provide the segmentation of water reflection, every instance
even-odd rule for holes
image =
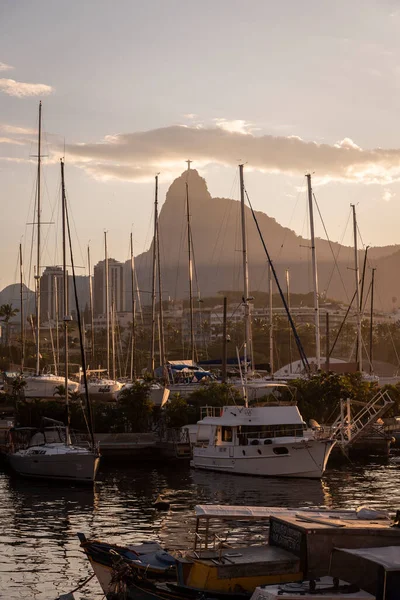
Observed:
[[[256,478],[190,470],[184,463],[163,466],[147,464],[131,467],[108,467],[100,472],[100,480],[93,488],[78,487],[74,488],[40,482],[28,482],[0,472],[0,505],[2,512],[0,527],[0,572],[3,595],[11,600],[30,598],[40,600],[50,600],[67,591],[92,571],[79,548],[76,531],[84,531],[86,535],[126,543],[154,539],[169,547],[186,547],[190,542],[194,523],[193,506],[207,503],[296,507],[307,506],[320,506],[348,508],[363,504],[393,510],[400,508],[399,472],[398,467],[379,462],[353,465],[349,463],[339,468],[328,470],[323,481]],[[77,599],[98,600],[103,596],[95,581],[91,581],[87,589],[75,594]],[[152,505],[159,493],[171,503],[171,509],[168,513],[157,512]],[[233,540],[239,531],[233,522],[231,534]]]

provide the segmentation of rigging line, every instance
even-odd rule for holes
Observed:
[[[293,220],[295,210],[296,210],[299,201],[300,195],[302,195],[304,191],[305,187],[304,177],[303,179],[302,177],[302,183],[301,187],[298,191],[297,197],[290,217],[288,226],[286,227],[285,228],[285,232],[284,237],[277,256],[276,259],[277,261],[280,257],[287,238],[289,232],[291,233],[290,227]]]
[[[301,360],[305,369],[310,373],[310,368],[309,363],[300,339],[289,309],[287,304],[286,299],[279,282],[275,269],[274,265],[271,259],[263,237],[259,226],[258,221],[252,206],[246,188],[245,192],[251,211],[252,215],[256,225],[262,244],[273,274],[279,293],[290,323]]]
[[[327,231],[317,200],[315,195],[313,191],[313,196],[315,204],[317,208],[326,237],[334,260],[334,267],[336,267],[346,296],[347,302],[349,299],[346,288],[341,274],[339,268],[333,249],[332,244]],[[326,287],[326,294],[332,279],[333,275],[333,270],[331,276]]]
[[[211,258],[211,263],[213,263],[218,244],[220,241],[220,248],[219,257],[217,263],[217,267],[215,275],[215,281],[218,281],[222,254],[224,249],[226,237],[230,219],[232,208],[233,201],[229,200],[228,201],[225,208],[223,218],[219,230],[217,234],[215,243]],[[238,176],[238,172],[239,171],[235,170],[235,174],[229,195],[229,199],[233,196],[234,190],[237,184]],[[221,239],[221,234],[222,230],[224,232]]]
[[[353,295],[352,299],[349,305],[345,315],[341,324],[333,344],[329,352],[329,357],[331,356],[338,340],[346,320],[356,296],[357,292],[357,290],[356,290]]]
[[[81,358],[85,391],[86,408],[92,444],[93,450],[95,447],[95,442],[93,428],[93,418],[88,390],[87,373],[85,351],[83,345],[83,341],[81,316],[78,298],[76,279],[74,261],[72,247],[68,204],[66,195],[65,197],[65,212],[67,225],[68,241],[70,250],[70,254],[75,302],[79,335],[80,343]]]
[[[178,258],[175,281],[174,296],[174,302],[177,300],[178,292],[179,275],[180,271],[181,261],[181,257],[184,252],[184,242],[185,244],[187,230],[186,225],[186,201],[183,195],[184,200],[183,207],[181,225],[181,229],[179,245]]]

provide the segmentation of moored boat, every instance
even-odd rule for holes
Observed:
[[[324,472],[331,451],[336,441],[315,431],[308,429],[294,402],[278,403],[259,407],[226,406],[221,409],[209,409],[208,413],[198,424],[198,441],[193,446],[193,459],[191,464],[194,468],[239,474],[266,476],[320,478]],[[208,433],[205,437],[201,432],[205,428]]]
[[[25,427],[11,429],[9,434],[10,438],[8,447],[7,458],[10,467],[18,474],[25,477],[63,481],[71,481],[79,483],[92,483],[95,479],[99,467],[100,455],[96,449],[67,442],[67,431],[63,424],[53,421],[53,426],[40,429]]]

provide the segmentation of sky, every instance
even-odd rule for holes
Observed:
[[[334,3],[318,0],[246,0],[145,0],[93,0],[61,2],[56,0],[1,0],[0,5],[0,181],[2,216],[0,220],[0,289],[18,281],[17,261],[19,243],[23,245],[26,282],[33,267],[30,257],[36,169],[35,160],[39,100],[43,102],[43,182],[42,220],[51,224],[44,226],[42,265],[60,264],[59,198],[60,194],[60,156],[65,156],[66,189],[73,217],[76,261],[85,274],[87,244],[91,242],[92,264],[102,259],[104,231],[108,232],[109,255],[123,261],[129,258],[129,234],[133,231],[136,255],[150,245],[155,173],[159,173],[161,205],[171,181],[185,170],[188,157],[207,182],[211,195],[238,198],[237,164],[245,162],[246,187],[254,207],[304,236],[308,235],[306,216],[305,173],[312,172],[315,193],[330,239],[351,245],[351,229],[348,225],[350,203],[356,204],[361,244],[376,246],[400,243],[400,37],[400,6],[393,0],[338,0]],[[318,220],[315,234],[325,237],[322,225]]]

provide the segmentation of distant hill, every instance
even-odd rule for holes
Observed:
[[[240,213],[240,202],[226,198],[212,198],[203,179],[195,169],[184,173],[171,184],[160,214],[160,230],[163,289],[166,297],[183,298],[188,297],[187,270],[186,208],[186,180],[188,181],[192,232],[197,278],[202,296],[214,296],[221,290],[237,290],[242,288]],[[285,228],[263,212],[256,211],[259,224],[282,286],[285,280],[285,269],[290,268],[290,284],[292,292],[307,293],[312,289],[310,250],[310,241]],[[352,297],[354,288],[353,248],[317,238],[316,244],[320,293],[345,302]],[[400,245],[369,248],[368,255],[370,264],[376,268],[377,306],[389,310],[400,302],[400,280],[395,276],[400,267]],[[268,270],[266,258],[250,210],[246,207],[246,217],[248,237],[248,255],[250,290],[267,291]],[[140,290],[151,291],[152,245],[148,250],[135,258]],[[334,267],[333,252],[336,257],[340,275]],[[146,304],[150,299],[149,294],[143,294],[142,301]],[[360,270],[364,254],[360,251]],[[370,275],[368,270],[366,284],[369,285]],[[127,261],[127,273],[131,267]]]
[[[12,284],[0,291],[0,305],[5,304],[12,304],[13,308],[20,310],[20,284]],[[25,317],[35,312],[35,297],[34,292],[29,289],[26,285],[23,285],[23,305]],[[20,318],[19,312],[10,322],[17,322]]]

